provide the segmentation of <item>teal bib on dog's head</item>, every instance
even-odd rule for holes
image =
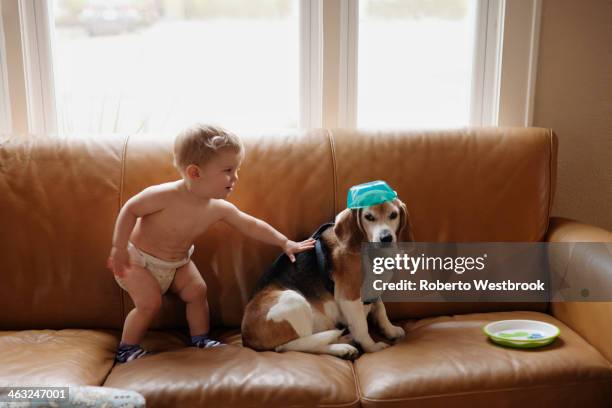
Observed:
[[[347,199],[347,208],[351,209],[355,209],[367,207],[380,204],[397,198],[397,193],[384,181],[379,180],[353,186],[349,189]]]

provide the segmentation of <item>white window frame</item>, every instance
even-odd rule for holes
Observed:
[[[323,105],[322,90],[322,6],[324,0],[300,0],[300,94],[300,113],[298,126],[301,128],[313,128],[322,127],[322,109]]]
[[[541,10],[541,0],[508,1],[504,0],[477,0],[478,4],[477,13],[478,35],[475,39],[476,48],[472,87],[470,125],[507,125],[530,126],[532,122]],[[330,128],[340,127],[355,128],[357,121],[358,25],[358,0],[300,0],[300,99],[299,126],[303,128],[323,127]],[[13,117],[13,129],[17,126],[14,117],[26,117],[29,133],[57,134],[57,110],[54,85],[52,45],[53,25],[51,12],[52,2],[41,0],[18,0],[21,38],[5,38],[6,41],[20,41],[23,52],[22,66],[25,76],[26,112],[11,112],[10,106],[19,111],[20,107],[7,102],[9,86],[13,87],[7,66],[0,63],[0,113],[4,125],[0,130],[10,131]],[[6,55],[6,50],[0,38],[0,56]]]
[[[12,118],[9,89],[8,87],[9,83],[8,80],[7,51],[5,43],[4,26],[1,11],[1,3],[0,6],[0,133],[10,134],[13,128],[12,123]]]
[[[358,0],[341,0],[340,9],[341,22],[340,23],[340,57],[339,73],[340,71],[339,92],[338,125],[342,127],[355,128],[357,124],[358,78],[358,62],[359,4]]]
[[[533,109],[541,13],[541,0],[508,1],[504,0],[477,0],[477,5],[475,45],[470,106],[470,126],[533,126]],[[358,27],[358,0],[334,0],[325,2],[324,15],[338,16],[335,24],[339,29],[324,27],[324,48],[340,48],[338,62],[333,58],[324,62],[323,83],[337,81],[338,87],[337,95],[326,93],[325,98],[323,127],[355,128],[357,123]],[[525,30],[525,22],[530,29]],[[337,106],[332,105],[337,101]]]
[[[28,128],[30,134],[38,134],[53,135],[57,134],[57,111],[56,106],[54,73],[53,69],[52,38],[54,32],[51,12],[52,2],[36,0],[18,0],[19,8],[19,15],[22,33],[22,43],[26,90]]]
[[[542,5],[540,0],[510,1],[506,0],[504,10],[503,41],[499,86],[500,97],[497,124],[501,126],[532,126],[538,61],[539,37],[540,30]]]
[[[470,109],[470,125],[494,125],[498,124],[500,94],[499,85],[501,62],[502,38],[504,18],[504,0],[478,0],[476,11],[476,21],[477,29],[475,34]]]

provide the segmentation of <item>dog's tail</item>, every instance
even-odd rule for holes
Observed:
[[[334,329],[316,333],[308,336],[299,338],[276,347],[274,351],[280,352],[291,351],[316,352],[328,345],[337,341],[343,332],[340,330]]]

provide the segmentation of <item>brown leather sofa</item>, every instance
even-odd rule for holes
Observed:
[[[173,295],[166,296],[160,315],[143,344],[158,354],[123,365],[112,364],[124,317],[133,305],[105,267],[115,218],[122,202],[148,185],[177,179],[171,158],[172,137],[134,135],[123,139],[116,136],[62,140],[31,137],[0,139],[0,254],[2,277],[0,291],[0,386],[31,385],[98,385],[135,390],[145,395],[149,407],[318,406],[322,407],[537,406],[612,406],[612,303],[388,303],[389,315],[406,329],[407,337],[386,350],[361,356],[355,362],[296,352],[257,352],[240,346],[240,318],[256,280],[278,253],[278,249],[248,239],[224,224],[215,225],[196,242],[195,262],[208,284],[212,320],[216,334],[230,346],[208,350],[188,348],[184,307]],[[378,178],[389,182],[409,208],[417,241],[601,241],[612,242],[612,232],[550,216],[555,184],[556,138],[550,130],[535,128],[469,128],[449,131],[412,131],[408,132],[329,130],[243,135],[248,150],[237,188],[230,198],[241,209],[272,224],[292,239],[303,239],[343,208],[349,186]],[[553,345],[537,350],[508,349],[490,344],[480,328],[489,321],[513,318],[538,319],[556,324],[562,333]],[[604,274],[611,266],[592,261],[588,266]]]

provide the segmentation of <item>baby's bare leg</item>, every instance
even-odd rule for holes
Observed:
[[[125,321],[121,341],[125,344],[139,344],[143,337],[151,322],[158,312],[161,306],[161,290],[159,284],[149,271],[139,266],[132,265],[121,282],[127,290],[136,307],[128,313]]]
[[[186,316],[188,323],[191,337],[208,333],[209,329],[209,308],[207,300],[207,286],[193,262],[191,261],[178,269],[170,289],[180,297],[186,304]]]

